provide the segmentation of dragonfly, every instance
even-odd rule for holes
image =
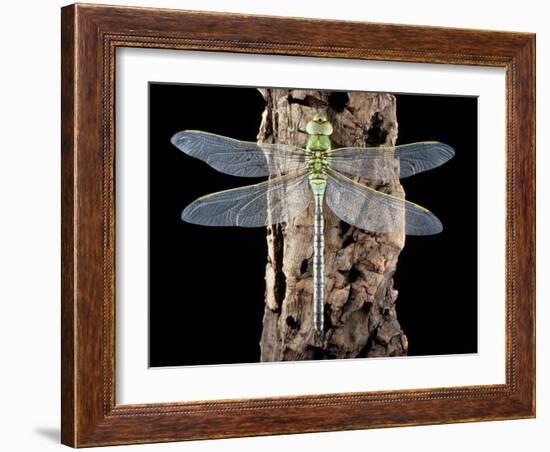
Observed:
[[[209,226],[263,227],[292,220],[314,202],[313,229],[313,327],[321,341],[324,334],[324,241],[325,206],[344,222],[363,230],[375,233],[399,233],[411,235],[428,235],[440,233],[443,227],[439,219],[427,209],[404,199],[376,190],[356,180],[360,178],[384,181],[402,179],[438,167],[452,158],[456,152],[448,145],[434,140],[393,146],[367,147],[343,147],[332,149],[330,136],[334,131],[326,113],[317,111],[306,126],[307,141],[304,148],[290,144],[247,142],[199,130],[183,130],[172,136],[171,143],[188,155],[203,161],[219,172],[240,177],[269,177],[267,181],[205,195],[186,205],[180,217],[187,223]]]

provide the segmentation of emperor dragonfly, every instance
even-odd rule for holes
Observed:
[[[404,233],[410,235],[427,235],[440,233],[443,228],[437,217],[425,208],[400,198],[386,194],[354,181],[351,177],[360,177],[377,180],[401,179],[440,166],[454,156],[454,149],[443,143],[430,141],[387,147],[344,147],[332,150],[330,136],[334,130],[325,113],[319,112],[306,124],[307,142],[305,148],[279,143],[258,143],[241,141],[207,132],[188,130],[176,133],[170,141],[186,154],[204,161],[220,172],[241,177],[271,177],[265,182],[206,195],[189,204],[182,212],[182,219],[189,223],[211,226],[259,227],[289,221],[306,209],[312,200],[314,201],[313,286],[313,321],[318,337],[322,338],[324,329],[323,305],[324,301],[324,202],[343,221],[364,230],[376,233]]]

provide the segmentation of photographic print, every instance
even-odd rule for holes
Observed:
[[[477,353],[477,97],[436,95],[154,83],[149,83],[149,365],[153,367]]]
[[[77,4],[62,8],[62,301],[61,442],[80,447],[526,418],[535,416],[535,70],[535,36],[528,33],[89,5]]]

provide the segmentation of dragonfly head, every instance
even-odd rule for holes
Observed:
[[[311,135],[323,135],[328,136],[332,134],[333,130],[331,123],[329,122],[326,114],[321,112],[317,112],[313,117],[306,125],[306,132]]]

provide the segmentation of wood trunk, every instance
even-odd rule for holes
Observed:
[[[407,339],[399,324],[395,307],[397,292],[393,286],[393,277],[405,237],[401,234],[377,234],[363,231],[341,221],[325,206],[325,335],[322,343],[318,342],[313,327],[312,265],[313,245],[313,202],[308,209],[290,222],[267,227],[268,256],[265,276],[266,284],[265,307],[261,343],[261,362],[321,359],[333,359],[406,355],[408,346]],[[394,145],[397,137],[396,98],[391,94],[278,89],[261,89],[266,105],[258,137],[258,142],[279,142],[305,146],[307,135],[301,131],[318,110],[326,112],[334,128],[331,147]],[[363,179],[359,181],[393,196],[405,197],[400,181],[378,181]]]

